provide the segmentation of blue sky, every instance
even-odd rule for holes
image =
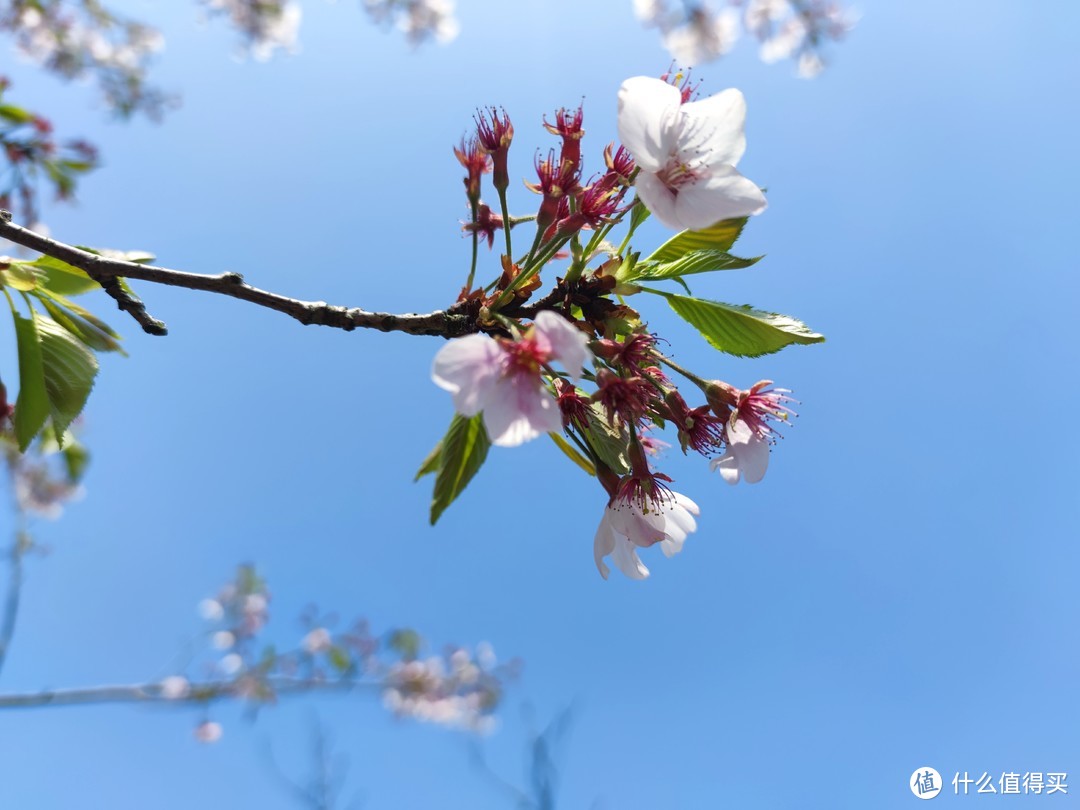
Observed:
[[[866,4],[851,39],[832,50],[834,66],[813,83],[794,79],[791,65],[764,66],[748,43],[699,72],[705,94],[737,85],[749,101],[745,174],[769,189],[770,209],[750,224],[739,246],[744,255],[768,254],[755,268],[701,279],[694,293],[797,315],[829,340],[752,361],[719,355],[654,299],[641,304],[683,365],[744,387],[766,377],[794,390],[802,404],[761,485],[729,488],[700,461],[669,452],[663,467],[703,509],[699,530],[674,560],[648,553],[649,581],[600,580],[590,556],[605,496],[547,442],[493,452],[481,475],[434,529],[427,526],[428,485],[411,483],[415,468],[446,427],[452,405],[428,378],[437,339],[316,329],[232,300],[145,285],[138,290],[171,335],[148,338],[100,297],[95,307],[127,335],[128,359],[108,357],[86,413],[85,438],[95,452],[85,500],[39,533],[54,552],[30,565],[19,632],[0,686],[5,691],[157,678],[200,624],[194,608],[244,561],[256,561],[274,591],[272,634],[287,646],[302,634],[293,619],[309,601],[380,627],[412,625],[435,643],[484,641],[527,662],[486,755],[505,778],[523,783],[527,733],[573,705],[573,729],[560,747],[560,808],[912,807],[907,775],[926,764],[946,775],[1062,770],[1078,781],[1070,796],[938,796],[937,803],[1067,806],[1080,785],[1077,727],[1078,485],[1074,311],[1080,301],[1074,254],[1079,10],[1073,3],[918,2]],[[6,56],[14,100],[50,115],[61,133],[82,134],[101,145],[106,167],[82,184],[79,205],[46,212],[53,234],[67,242],[155,251],[164,265],[205,272],[236,269],[261,288],[372,309],[421,312],[446,305],[468,271],[459,167],[451,152],[479,104],[505,105],[516,125],[511,174],[528,175],[535,149],[552,145],[539,119],[584,97],[587,170],[615,132],[615,93],[624,77],[661,72],[669,63],[653,32],[640,30],[626,2],[460,2],[461,38],[413,53],[398,37],[369,26],[353,3],[306,2],[301,54],[263,64],[231,60],[232,34],[221,24],[199,26],[193,4],[125,3],[163,29],[169,42],[155,76],[185,101],[162,125],[108,123],[87,86],[65,86]],[[285,703],[252,722],[223,706],[224,740],[202,747],[190,737],[196,713],[109,706],[7,713],[0,724],[0,774],[5,808],[292,807],[265,763],[266,744],[290,774],[304,774],[313,716],[320,717],[351,764],[348,785],[371,807],[507,808],[505,797],[469,765],[468,743],[456,734],[395,721],[366,698]],[[649,247],[669,234],[652,222],[638,239]],[[535,202],[516,188],[518,212]],[[3,368],[14,359],[4,332]]]

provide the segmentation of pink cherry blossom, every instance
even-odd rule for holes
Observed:
[[[543,311],[538,314],[532,327],[518,340],[494,339],[481,335],[471,335],[451,341],[438,352],[433,363],[432,377],[435,384],[452,394],[455,410],[464,416],[472,416],[482,412],[484,424],[492,444],[508,447],[517,446],[542,434],[561,431],[561,414],[557,401],[544,384],[541,374],[542,367],[554,361],[560,362],[574,381],[579,379],[586,363],[591,357],[586,336],[561,316],[551,311]]]
[[[641,169],[634,183],[638,196],[650,211],[664,224],[677,229],[701,229],[724,219],[754,215],[764,210],[768,203],[757,185],[740,174],[735,168],[745,149],[745,102],[740,90],[729,89],[704,100],[683,103],[680,90],[663,80],[647,77],[634,77],[623,82],[619,92],[618,130],[620,138]]]
[[[649,546],[659,543],[665,556],[670,557],[682,550],[686,537],[697,529],[695,517],[701,513],[696,503],[682,494],[668,490],[665,496],[643,506],[639,500],[631,497],[616,497],[606,508],[594,539],[594,558],[601,576],[607,580],[609,569],[603,559],[609,556],[619,570],[629,578],[641,580],[649,576],[649,571],[637,555],[636,548]]]

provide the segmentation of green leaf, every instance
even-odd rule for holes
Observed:
[[[409,629],[401,629],[390,632],[387,644],[389,648],[397,652],[404,660],[414,660],[418,656],[422,646],[422,639],[416,631]]]
[[[352,662],[347,651],[340,646],[334,645],[327,652],[329,662],[338,672],[343,673],[347,672],[352,666]]]
[[[34,318],[40,344],[45,386],[48,395],[49,407],[57,436],[60,442],[68,426],[82,410],[93,386],[98,369],[98,363],[93,353],[69,332],[51,319],[35,314]]]
[[[153,261],[156,257],[154,254],[144,251],[122,251],[113,249],[101,248],[96,248],[83,245],[76,245],[78,249],[107,258],[143,264]]]
[[[418,481],[426,475],[436,473],[440,467],[443,442],[440,440],[424,460],[416,474],[414,479],[414,483]]]
[[[42,274],[42,286],[55,293],[66,296],[77,295],[99,288],[98,283],[91,278],[86,272],[63,261],[50,256],[42,256],[32,263]]]
[[[22,292],[34,291],[43,278],[41,272],[31,263],[15,261],[10,261],[10,263],[0,271],[0,287],[6,286]]]
[[[16,124],[21,124],[30,122],[34,118],[33,114],[22,108],[8,104],[0,104],[0,117]]]
[[[548,434],[556,445],[576,464],[580,467],[588,474],[592,476],[596,476],[596,471],[594,465],[575,448],[560,434],[552,432]]]
[[[605,409],[598,403],[591,403],[588,414],[589,430],[585,435],[586,440],[599,459],[617,474],[622,475],[628,472],[630,468],[626,456],[629,440],[629,432],[623,425],[615,427],[608,423]]]
[[[126,356],[125,352],[118,342],[119,336],[109,327],[86,310],[61,296],[46,292],[38,297],[52,318],[63,326],[86,345],[97,351],[115,351]]]
[[[75,484],[80,481],[89,463],[90,456],[88,451],[84,445],[73,439],[69,431],[64,437],[65,446],[63,455],[67,476],[70,483]]]
[[[687,230],[679,233],[660,246],[654,253],[647,257],[645,261],[661,263],[676,260],[689,253],[700,250],[714,250],[726,252],[734,245],[747,221],[747,217],[720,221],[702,230],[694,231]]]
[[[434,525],[445,510],[461,493],[486,459],[490,443],[479,414],[470,418],[455,414],[448,431],[442,442],[439,467],[435,482],[429,522]]]
[[[652,262],[638,262],[629,281],[639,280],[654,281],[676,278],[686,275],[725,270],[747,268],[759,261],[761,257],[746,259],[735,256],[720,250],[696,250],[670,261],[656,263]]]
[[[42,428],[49,414],[49,399],[45,382],[43,357],[35,319],[24,318],[17,313],[13,313],[19,360],[19,394],[15,405],[14,428],[20,451],[25,452],[30,443]]]
[[[789,316],[757,310],[747,305],[740,306],[673,294],[664,294],[673,310],[681,317],[697,329],[714,348],[732,355],[754,357],[778,351],[792,344],[808,344],[824,342],[825,338],[809,329],[804,323]]]

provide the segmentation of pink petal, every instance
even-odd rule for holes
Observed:
[[[491,396],[484,402],[483,415],[484,424],[493,445],[513,448],[546,432],[557,432],[561,430],[561,415],[556,401],[537,379],[527,378],[500,378],[492,389]]]
[[[609,555],[614,551],[616,540],[615,534],[609,523],[607,509],[596,532],[594,539],[594,560],[601,575],[606,581],[609,573],[609,568],[603,561],[604,557]]]
[[[502,350],[494,340],[482,335],[469,335],[449,342],[438,351],[433,361],[432,378],[434,383],[452,394],[455,410],[464,416],[473,416],[484,408],[493,386],[501,372],[504,355]]]
[[[649,77],[634,77],[623,82],[619,90],[617,127],[620,141],[631,153],[637,164],[643,171],[654,172],[662,168],[672,153],[675,145],[677,115],[681,102],[681,95],[678,89],[658,79]]]
[[[571,375],[571,379],[576,382],[580,379],[585,364],[592,355],[587,346],[588,340],[587,336],[564,318],[554,312],[546,310],[536,315],[535,324],[537,338]]]

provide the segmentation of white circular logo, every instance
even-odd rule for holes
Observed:
[[[909,786],[912,792],[917,798],[925,800],[935,798],[943,787],[940,774],[933,768],[926,766],[915,769],[909,780]]]

